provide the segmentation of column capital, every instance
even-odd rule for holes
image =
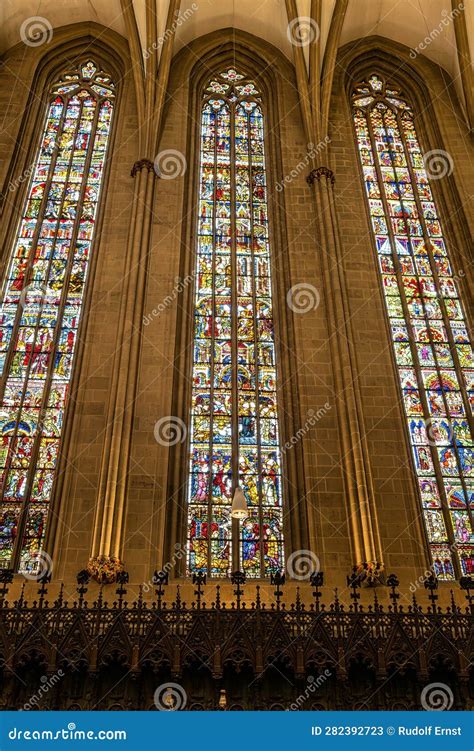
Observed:
[[[376,586],[385,583],[385,571],[383,563],[376,561],[368,561],[359,563],[354,568],[352,572],[356,574],[360,581],[361,585],[368,586]]]
[[[134,164],[131,171],[131,176],[133,177],[140,171],[145,167],[149,171],[155,171],[154,167],[154,163],[150,160],[145,158],[146,159],[137,160]]]
[[[86,568],[92,578],[101,584],[115,583],[117,576],[117,574],[124,570],[124,565],[120,559],[112,556],[99,556],[90,558]]]
[[[309,185],[314,185],[315,180],[320,181],[322,177],[324,177],[331,182],[331,185],[334,185],[335,181],[335,177],[333,171],[328,168],[329,167],[321,166],[310,172],[306,179]]]

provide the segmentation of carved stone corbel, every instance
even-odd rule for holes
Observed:
[[[131,177],[133,177],[145,167],[149,172],[154,171],[158,178],[159,176],[154,168],[154,164],[151,160],[144,158],[135,162],[131,170]]]
[[[335,179],[334,172],[329,168],[324,166],[320,166],[310,172],[306,179],[309,185],[313,185],[315,180],[319,182],[323,176],[330,181],[331,185],[335,185]]]

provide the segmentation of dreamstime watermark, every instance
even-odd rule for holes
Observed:
[[[161,303],[142,319],[143,325],[146,326],[156,317],[169,308],[183,290],[194,280],[194,274],[189,274],[184,279],[178,278],[180,277],[175,278],[175,284],[171,293],[165,297]]]
[[[154,169],[158,177],[163,180],[172,180],[185,174],[187,167],[187,162],[183,153],[175,149],[167,149],[158,153],[154,160]]]
[[[177,28],[178,28],[186,21],[198,10],[199,6],[196,2],[193,2],[191,6],[184,11],[179,13],[178,17],[174,20],[170,27],[166,29],[165,33],[161,36],[148,48],[143,53],[144,59],[147,60],[151,54],[163,45],[165,41],[173,36]]]
[[[301,581],[305,580],[309,580],[312,574],[317,573],[320,569],[320,562],[318,557],[310,550],[305,549],[295,551],[288,557],[286,565],[288,575],[293,579]]]
[[[39,688],[21,708],[24,711],[28,711],[32,709],[37,709],[41,700],[49,691],[52,688],[59,682],[64,675],[65,674],[60,668],[56,673],[49,677],[45,675],[41,676],[40,680],[41,684]]]
[[[282,181],[278,182],[275,187],[276,191],[280,192],[284,189],[286,184],[288,184],[306,169],[310,163],[322,150],[326,148],[331,141],[330,137],[327,136],[315,146],[311,141],[308,145],[308,150],[304,158],[291,170],[289,174],[284,177]]]
[[[307,16],[295,17],[288,25],[287,30],[287,36],[289,41],[293,46],[304,47],[318,40],[320,35],[320,29],[315,20]]]
[[[53,28],[48,19],[40,16],[33,16],[28,18],[21,24],[20,31],[20,37],[24,44],[31,47],[37,47],[50,42],[53,37]]]
[[[165,565],[161,569],[160,573],[164,573],[169,574],[176,564],[178,562],[185,558],[187,550],[185,546],[178,542],[174,546],[175,551],[170,561],[167,561]],[[145,594],[149,592],[158,584],[153,579],[142,584],[142,590]]]
[[[163,711],[177,711],[185,708],[187,701],[187,694],[183,687],[179,684],[170,682],[170,683],[161,684],[154,692],[154,703],[158,710]]]
[[[452,690],[447,684],[441,683],[431,683],[423,688],[421,695],[421,703],[423,708],[427,711],[443,711],[451,709],[454,702],[454,698]]]
[[[44,551],[40,551],[31,555],[31,569],[27,570],[20,569],[20,573],[28,580],[33,581],[39,581],[44,577],[52,574],[53,564],[51,556]]]
[[[446,445],[446,442],[452,443],[455,437],[452,425],[446,420],[441,420],[438,418],[429,417],[425,422],[425,427],[427,443],[431,446],[436,447],[442,445]],[[447,434],[441,434],[440,423],[442,423],[443,430],[447,431]]]
[[[424,153],[423,160],[425,170],[429,179],[434,180],[440,179],[445,177],[451,175],[454,167],[454,163],[452,157],[446,150],[436,149]]]
[[[182,419],[176,416],[168,416],[161,417],[155,424],[154,429],[154,437],[158,444],[165,446],[172,446],[182,442],[186,439],[187,431],[186,425]]]
[[[465,271],[463,269],[459,269],[458,271],[454,273],[452,277],[453,281],[458,282],[465,279],[466,275]]]
[[[48,297],[57,295],[58,294],[43,282],[35,282],[33,281],[26,285],[25,285],[21,291],[19,298],[19,307],[24,308],[30,300],[32,298],[35,305],[42,305],[46,302]]]
[[[304,692],[298,696],[296,700],[289,707],[289,711],[294,711],[299,710],[312,694],[320,688],[332,674],[328,668],[315,679],[311,674],[307,680],[308,684]]]
[[[310,429],[312,427],[331,409],[331,405],[326,401],[323,406],[316,411],[312,409],[308,410],[307,417],[304,424],[282,447],[281,452],[283,454],[297,444]]]
[[[9,740],[23,740],[28,741],[35,740],[44,741],[67,740],[92,740],[123,741],[127,740],[127,732],[124,730],[82,730],[77,728],[75,722],[69,722],[66,728],[61,728],[57,730],[42,729],[21,729],[14,726],[8,733]]]
[[[35,164],[29,165],[17,179],[9,183],[7,188],[9,192],[13,192],[24,182],[30,178],[33,173],[35,169]]]
[[[410,57],[414,59],[430,45],[443,31],[451,23],[453,19],[460,15],[464,8],[464,4],[460,3],[456,8],[449,12],[445,9],[442,10],[442,15],[443,17],[437,27],[436,27],[420,42],[416,48],[411,49],[410,53]]]
[[[295,285],[288,290],[286,298],[289,308],[295,313],[300,314],[304,314],[312,310],[317,309],[320,303],[320,294],[317,288],[310,284],[302,282]]]

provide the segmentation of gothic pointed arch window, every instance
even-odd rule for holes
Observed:
[[[274,339],[272,289],[272,263],[269,230],[264,139],[264,111],[260,94],[254,82],[231,67],[212,78],[204,92],[201,107],[199,196],[197,230],[194,343],[190,444],[190,472],[188,488],[188,573],[202,572],[215,577],[224,577],[237,568],[253,579],[267,576],[284,567],[281,459],[276,390],[277,369]],[[240,523],[230,517],[233,494],[238,485],[243,489],[249,512]]]
[[[40,145],[33,165],[25,204],[7,264],[1,299],[0,328],[1,400],[1,461],[2,483],[0,538],[0,565],[32,575],[41,571],[43,555],[42,551],[61,446],[64,419],[93,244],[95,226],[115,98],[115,87],[109,75],[87,57],[80,65],[66,72],[51,86]]]
[[[412,108],[401,92],[378,75],[372,75],[367,81],[355,86],[352,97],[354,123],[377,253],[377,259],[390,326],[414,468],[419,488],[421,506],[435,573],[440,579],[451,580],[458,576],[473,573],[472,509],[474,501],[473,406],[474,402],[474,360],[456,277],[439,214],[430,186],[429,161],[422,153],[416,130]]]

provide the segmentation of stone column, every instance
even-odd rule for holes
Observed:
[[[121,557],[134,406],[138,377],[139,359],[142,336],[142,323],[156,174],[153,163],[148,157],[134,163],[131,173],[136,182],[127,251],[127,256],[116,353],[113,368],[113,380],[108,408],[105,441],[101,465],[99,487],[88,570],[94,578],[104,582],[112,582],[123,568]],[[138,144],[148,154],[157,154],[160,137],[165,99],[169,78],[180,0],[169,0],[165,32],[162,38],[158,39],[156,7],[153,1],[146,4],[146,62],[143,68],[141,43],[132,5],[121,0],[128,30],[135,77],[139,119]]]
[[[91,556],[87,567],[92,576],[101,581],[113,581],[118,571],[122,570],[121,550],[125,505],[126,484],[129,461],[134,405],[138,376],[138,371],[149,240],[152,216],[152,208],[156,175],[153,162],[144,158],[134,164],[131,174],[135,181],[134,199],[128,243],[123,292],[120,313],[116,352],[113,364],[113,378],[108,408],[106,429],[92,542]]]
[[[383,569],[380,539],[366,437],[362,417],[362,408],[347,295],[342,258],[340,235],[335,205],[334,188],[335,178],[333,173],[328,167],[320,167],[311,171],[307,179],[314,192],[321,248],[323,276],[326,293],[330,346],[338,408],[338,417],[341,439],[343,468],[348,520],[353,548],[353,559],[356,566],[365,571],[368,578],[379,579]]]

